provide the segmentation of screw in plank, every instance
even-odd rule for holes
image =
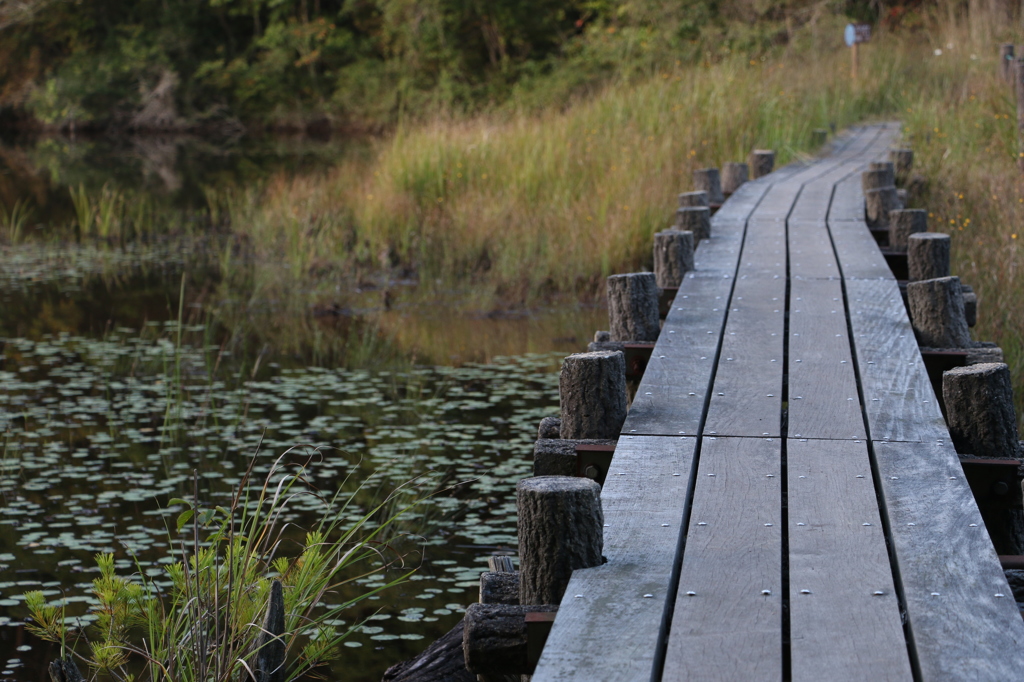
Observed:
[[[710,473],[706,475],[709,477],[714,477],[715,475],[714,473]]]
[[[916,526],[916,523],[909,523],[906,525],[911,526]]]
[[[581,594],[576,594],[574,598],[578,599],[583,598],[583,595]]]
[[[771,590],[765,589],[761,591],[763,595],[770,596],[771,594]]]
[[[876,596],[883,596],[885,593],[886,592],[879,590],[877,590],[872,593]]]
[[[685,593],[689,596],[696,596],[696,592],[694,591],[688,591]]]
[[[698,522],[697,526],[705,526],[708,524],[705,522]]]
[[[802,589],[801,592],[803,594],[810,594],[812,593],[811,590],[807,589]]]
[[[764,526],[767,527],[771,527],[774,525],[771,523],[765,523]]]
[[[941,594],[937,592],[933,592],[932,591],[931,596],[936,597],[941,596]]]
[[[649,593],[643,595],[643,598],[653,598],[653,594],[649,594]]]
[[[1005,595],[1001,593],[997,593],[993,596],[996,598],[1004,598]]]
[[[857,475],[856,478],[864,478],[864,475]]]
[[[977,527],[977,524],[973,523],[969,524],[969,527],[973,527],[971,528]]]
[[[873,524],[866,522],[865,522],[861,524],[863,525],[861,526],[870,526]]]
[[[800,522],[796,525],[802,527],[806,525],[805,523],[801,522]]]
[[[669,525],[668,523],[664,523],[660,525],[663,527],[669,527]]]
[[[799,477],[800,479],[804,479],[807,477],[803,475],[800,475]]]

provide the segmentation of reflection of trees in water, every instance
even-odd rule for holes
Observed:
[[[163,184],[164,189],[169,193],[177,193],[182,187],[183,183],[182,178],[177,169],[177,163],[180,149],[184,141],[181,137],[150,136],[133,136],[129,138],[132,151],[141,162],[145,177],[157,176]]]

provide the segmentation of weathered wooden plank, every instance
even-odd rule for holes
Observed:
[[[952,444],[947,439],[941,443],[873,443],[914,648],[922,680],[945,680],[1000,681],[1024,679],[1024,624],[1014,601]]]
[[[788,221],[788,239],[790,259],[790,274],[793,279],[837,279],[841,276],[828,230],[823,217],[818,221]]]
[[[787,443],[791,661],[792,681],[847,680],[912,680],[911,667],[874,487],[866,441],[807,440],[790,438]]]
[[[697,278],[685,281],[671,307],[622,429],[623,434],[670,435],[697,435],[702,416],[727,309],[732,279]]]
[[[857,366],[871,438],[876,440],[931,441],[946,439],[948,435],[938,402],[931,385],[895,280],[846,280],[846,287],[850,321],[857,360]]]
[[[895,279],[876,242],[863,221],[837,221],[830,219],[828,224],[844,279]]]
[[[745,438],[704,438],[696,486],[662,680],[778,680],[782,677],[781,596],[781,514],[780,467],[781,444],[779,439]]]
[[[666,607],[675,597],[667,592],[676,559],[683,516],[689,501],[686,494],[696,443],[694,438],[642,437],[622,436],[601,495],[606,525],[604,554],[608,560],[604,566],[574,571],[534,676],[534,682],[557,680],[651,680]]]
[[[785,279],[742,278],[737,280],[723,342],[719,365],[715,378],[704,433],[710,435],[749,436],[779,436],[780,430],[785,310]]]
[[[866,435],[851,350],[841,282],[833,280],[792,280],[790,294],[788,434],[797,438],[863,439]]]

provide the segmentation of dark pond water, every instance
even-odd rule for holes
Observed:
[[[344,484],[367,483],[353,498],[360,510],[373,503],[374,497],[427,472],[441,491],[400,520],[394,546],[418,569],[407,582],[372,597],[342,615],[341,629],[366,621],[346,640],[332,679],[375,680],[391,664],[415,654],[457,622],[465,605],[476,600],[479,573],[492,553],[515,553],[514,485],[530,471],[529,455],[539,419],[557,410],[557,369],[561,357],[582,347],[604,317],[603,311],[569,304],[517,315],[482,315],[460,308],[458,293],[423,301],[413,283],[393,283],[397,294],[386,311],[376,290],[324,291],[297,283],[289,297],[252,304],[250,292],[236,289],[220,267],[216,237],[192,236],[118,245],[66,239],[68,186],[115,186],[146,194],[162,212],[201,213],[202,186],[251,181],[282,169],[312,171],[347,151],[341,143],[278,140],[218,147],[196,141],[74,141],[55,139],[0,145],[0,200],[9,211],[17,200],[33,205],[30,234],[0,247],[0,427],[4,435],[0,472],[0,679],[46,680],[45,665],[58,651],[23,628],[25,592],[41,589],[51,602],[66,604],[69,618],[89,621],[96,553],[111,552],[122,575],[144,575],[161,584],[180,538],[173,523],[181,507],[168,508],[169,499],[190,497],[196,484],[203,504],[225,504],[255,456],[255,478],[262,479],[278,456],[290,451],[288,462],[308,462],[307,478],[328,496]],[[308,528],[324,511],[314,497],[290,507],[286,521]],[[353,583],[340,598],[379,588],[385,578],[375,575]]]

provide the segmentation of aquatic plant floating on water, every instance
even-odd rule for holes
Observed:
[[[62,645],[62,655],[118,680],[222,681],[257,678],[291,682],[339,657],[343,640],[362,626],[362,622],[347,623],[340,617],[358,603],[404,581],[414,572],[396,543],[401,539],[397,521],[424,499],[418,492],[428,480],[418,479],[396,488],[368,509],[358,510],[353,521],[354,494],[372,483],[373,476],[348,491],[325,499],[308,481],[305,473],[319,453],[316,449],[296,447],[277,458],[262,485],[250,485],[253,466],[244,475],[228,507],[201,505],[197,472],[192,499],[172,499],[170,506],[182,505],[173,534],[186,536],[177,542],[169,536],[169,550],[181,559],[166,568],[168,581],[157,583],[143,569],[128,577],[116,574],[114,556],[106,552],[95,557],[101,574],[93,582],[95,621],[86,630],[67,623],[62,599],[48,604],[42,591],[25,594],[33,622],[26,626],[39,637]],[[323,514],[313,528],[302,530],[286,520],[286,510],[297,498],[311,496],[322,504]],[[378,579],[356,595],[338,599],[340,587],[379,573]],[[289,464],[297,456],[309,455],[307,464]],[[260,676],[283,666],[283,675]]]

